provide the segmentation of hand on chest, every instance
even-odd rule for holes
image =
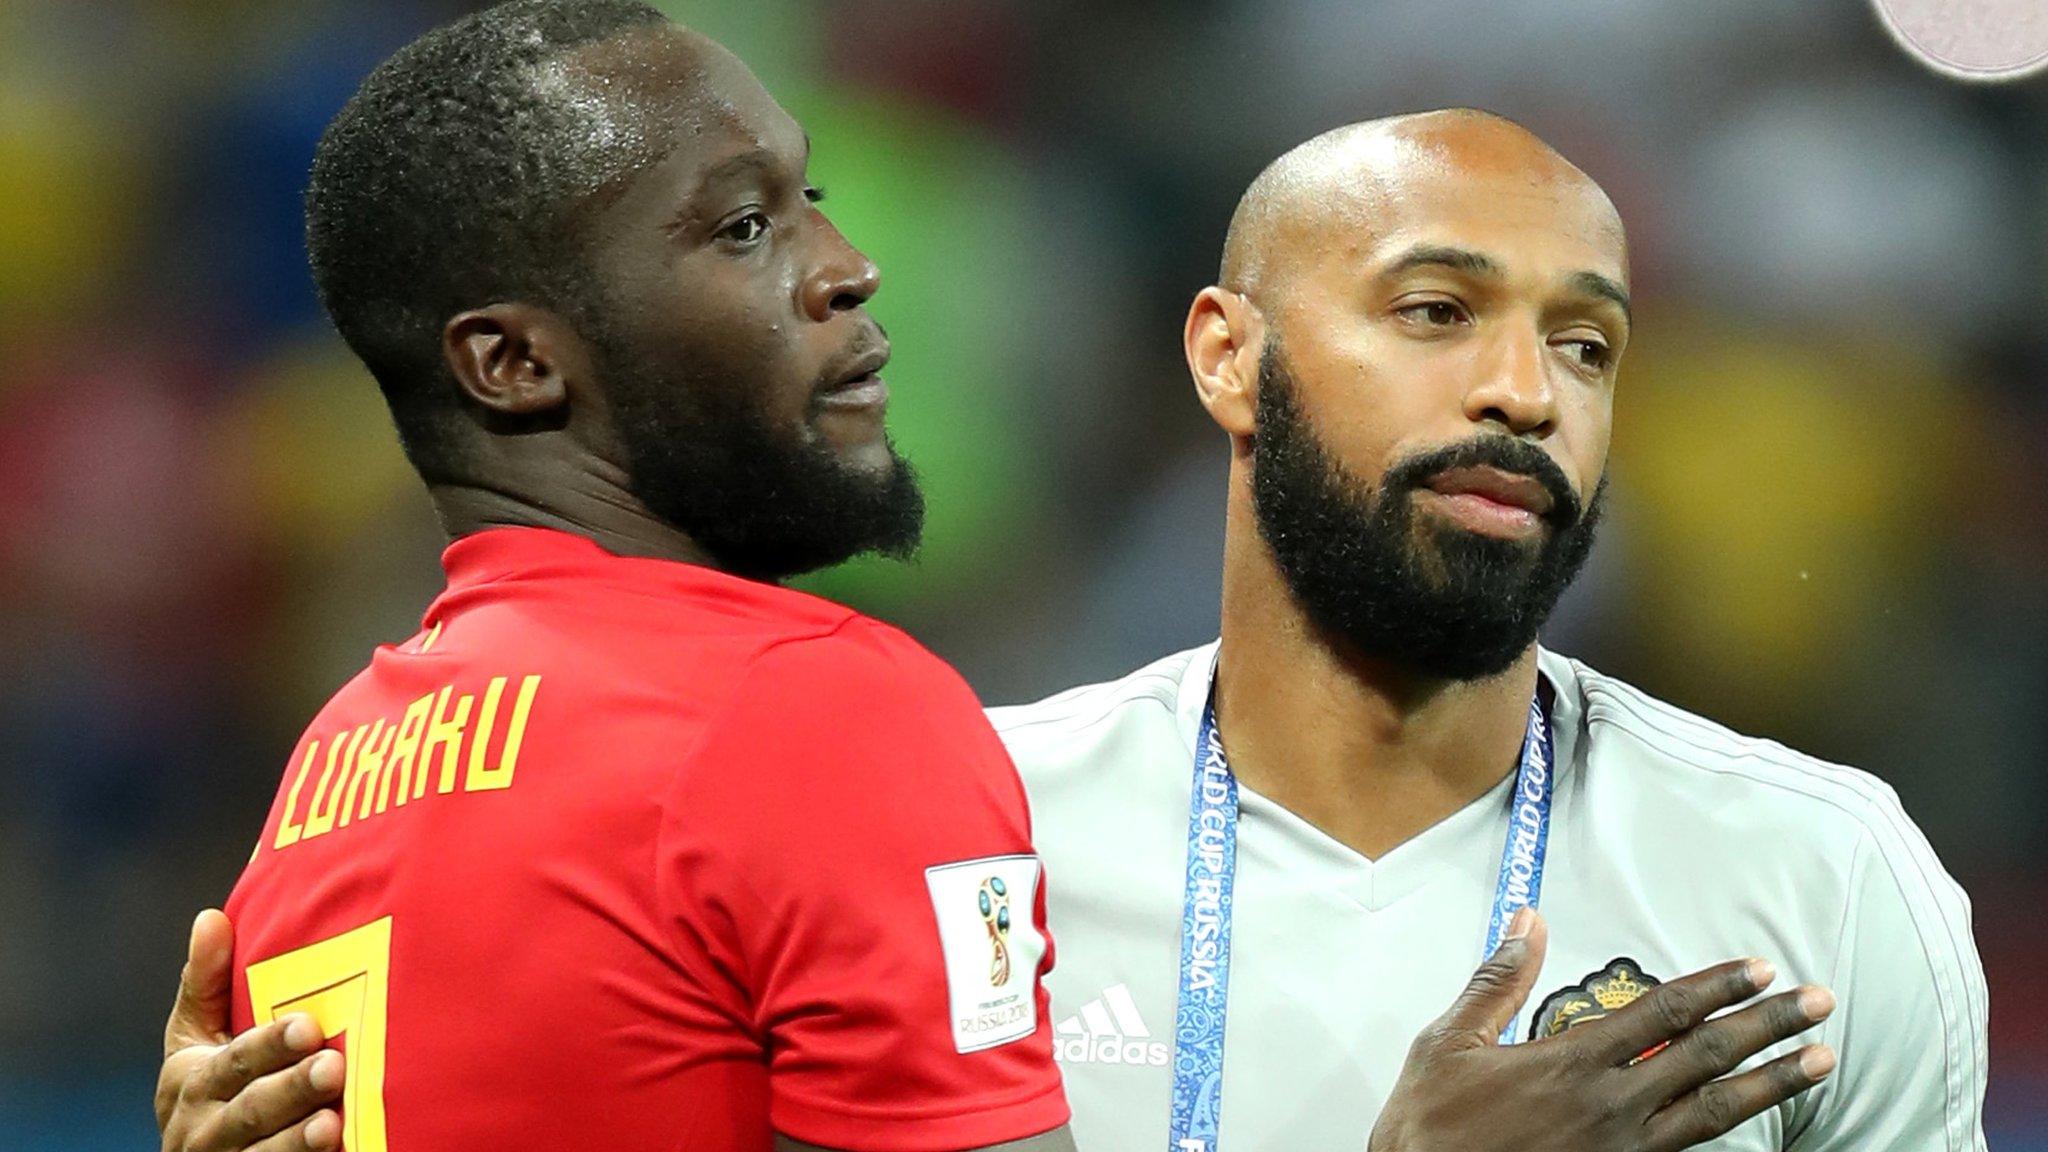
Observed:
[[[1368,1125],[1391,1090],[1412,1040],[1452,1002],[1482,958],[1502,850],[1500,819],[1449,821],[1376,861],[1367,861],[1291,824],[1285,814],[1259,811],[1252,800],[1240,830],[1223,1063],[1225,1144],[1241,1148],[1344,1146]],[[1165,883],[1089,898],[1087,872],[1068,869],[1058,968],[1052,976],[1056,1044],[1082,1132],[1090,1117],[1120,1126],[1119,1139],[1150,1147],[1166,1122],[1180,994],[1177,977],[1184,907]],[[1759,923],[1678,876],[1648,876],[1617,860],[1571,851],[1550,856],[1541,902],[1550,924],[1549,949],[1534,990],[1516,1020],[1515,1039],[1558,1035],[1599,1022],[1666,980],[1733,958],[1773,953]],[[1705,1147],[1727,1152],[1780,1148],[1782,1119],[1773,1111]],[[1807,978],[1795,957],[1772,956],[1785,976],[1779,987]]]

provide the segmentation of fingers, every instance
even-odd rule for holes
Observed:
[[[322,1031],[309,1015],[293,1014],[243,1032],[199,1066],[192,1075],[189,1091],[199,1099],[231,1100],[260,1077],[290,1068],[315,1052],[325,1040]],[[333,1058],[338,1066],[341,1058],[338,1053]]]
[[[180,1109],[190,1110],[190,1105],[184,1103],[189,1084],[198,1068],[219,1051],[217,1047],[190,1046],[166,1057],[160,1068],[154,1099],[154,1109],[160,1133],[166,1138],[163,1147],[167,1150],[183,1146],[172,1140],[172,1130]],[[190,1117],[186,1116],[186,1123],[177,1125],[180,1131],[189,1126]]]
[[[1771,964],[1761,960],[1733,961],[1660,984],[1610,1016],[1569,1032],[1562,1039],[1565,1044],[1585,1047],[1589,1059],[1610,1066],[1623,1064],[1650,1050],[1691,1032],[1715,1013],[1746,1000],[1767,987],[1776,976]]]
[[[188,944],[188,957],[181,974],[179,990],[166,1026],[164,1048],[166,1056],[188,1046],[222,1044],[228,1039],[231,990],[232,927],[226,915],[215,909],[206,909],[195,918]]]
[[[1514,915],[1500,947],[1477,971],[1451,1008],[1423,1035],[1442,1037],[1457,1036],[1467,1041],[1476,1036],[1492,1044],[1525,1004],[1540,971],[1547,946],[1547,928],[1536,910],[1524,907]]]
[[[198,1147],[207,1150],[240,1150],[265,1139],[284,1139],[283,1147],[305,1149],[307,1133],[301,1129],[317,1118],[317,1110],[339,1097],[344,1079],[344,1060],[339,1052],[322,1051],[288,1068],[259,1078],[234,1095],[209,1124]],[[314,1135],[324,1131],[325,1125],[315,1125]]]
[[[1798,1035],[1825,1020],[1835,1008],[1835,998],[1826,988],[1809,986],[1765,999],[1733,1013],[1708,1022],[1672,1043],[1670,1047],[1626,1074],[1652,1108],[1676,1098],[1734,1070],[1741,1062],[1771,1045]]]
[[[342,1127],[338,1115],[330,1110],[321,1110],[313,1116],[282,1133],[270,1137],[248,1147],[245,1152],[334,1152],[340,1148]]]
[[[1713,1082],[1669,1104],[1651,1117],[1646,1126],[1648,1152],[1675,1152],[1718,1137],[1752,1117],[1808,1089],[1826,1078],[1835,1067],[1836,1058],[1832,1049],[1824,1045],[1809,1045],[1801,1050],[1769,1062],[1749,1072]]]

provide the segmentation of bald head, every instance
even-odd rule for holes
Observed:
[[[1473,109],[1448,109],[1383,118],[1338,128],[1303,143],[1269,165],[1249,186],[1231,219],[1218,283],[1234,291],[1253,296],[1287,272],[1299,256],[1328,244],[1333,230],[1355,235],[1384,224],[1388,209],[1429,192],[1447,179],[1502,179],[1533,188],[1576,193],[1593,217],[1604,216],[1618,239],[1621,229],[1618,215],[1599,185],[1534,134],[1504,117]]]

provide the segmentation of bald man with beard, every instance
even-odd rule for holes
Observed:
[[[1536,644],[1536,632],[1587,555],[1602,501],[1617,365],[1630,333],[1625,233],[1598,186],[1524,129],[1486,114],[1454,110],[1353,126],[1303,144],[1258,177],[1231,225],[1220,282],[1194,301],[1183,337],[1192,378],[1231,449],[1222,639],[1105,683],[989,714],[1026,782],[1060,950],[1048,983],[1077,1146],[1102,1152],[1373,1148],[1377,1150],[1982,1149],[1984,991],[1963,897],[1877,780],[1714,727]],[[290,1128],[327,1097],[277,1028],[229,1044],[202,1020],[215,976],[196,963],[169,1043],[167,1148],[303,1147]],[[1706,1020],[1778,984],[1789,989]]]
[[[1589,553],[1603,500],[1619,362],[1631,335],[1626,236],[1615,208],[1595,182],[1526,130],[1492,115],[1455,109],[1346,127],[1296,148],[1257,178],[1232,221],[1219,284],[1198,294],[1183,342],[1198,397],[1231,445],[1220,641],[992,718],[1026,779],[1061,936],[1060,966],[1049,978],[1077,1138],[1098,1148],[1309,1149],[1404,1146],[1416,1131],[1458,1126],[1475,1143],[1494,1128],[1475,1097],[1434,1112],[1408,1107],[1410,1037],[1443,1043],[1432,1014],[1523,905],[1541,900],[1550,940],[1528,1009],[1501,1021],[1504,1039],[1544,1044],[1602,1034],[1667,978],[1726,956],[1756,956],[1760,982],[1792,987],[1773,1002],[1820,1030],[1739,1050],[1697,1033],[1660,1052],[1615,1034],[1605,1064],[1629,1069],[1608,1102],[1633,1132],[1614,1147],[1670,1147],[1673,1124],[1742,1113],[1771,1075],[1812,1083],[1701,1145],[1722,1151],[1981,1150],[1987,1007],[1965,899],[1882,782],[1695,717],[1537,644],[1537,632]],[[1706,1067],[1737,1074],[1684,1107],[1674,1076]]]

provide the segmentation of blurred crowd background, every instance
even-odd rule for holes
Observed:
[[[667,8],[739,52],[810,129],[830,214],[886,273],[875,309],[896,340],[894,427],[927,479],[930,541],[919,565],[855,564],[811,583],[910,629],[960,666],[989,702],[1014,702],[1103,677],[1214,635],[1226,447],[1193,401],[1177,339],[1187,299],[1211,279],[1231,205],[1263,163],[1305,137],[1346,121],[1451,103],[1515,116],[1606,184],[1632,233],[1638,316],[1618,398],[1611,520],[1592,566],[1551,629],[1550,643],[1726,723],[1872,770],[1892,783],[1971,896],[1993,991],[1992,1144],[2008,1152],[2048,1148],[2048,927],[2048,456],[2048,80],[1964,87],[1917,68],[1859,0],[1489,0],[1449,5],[1386,0],[674,0]],[[394,47],[469,6],[444,0],[0,0],[0,1149],[153,1147],[148,1092],[189,917],[231,887],[301,723],[380,643],[408,636],[438,583],[439,533],[369,380],[323,322],[303,262],[300,192],[317,134],[367,70]]]

